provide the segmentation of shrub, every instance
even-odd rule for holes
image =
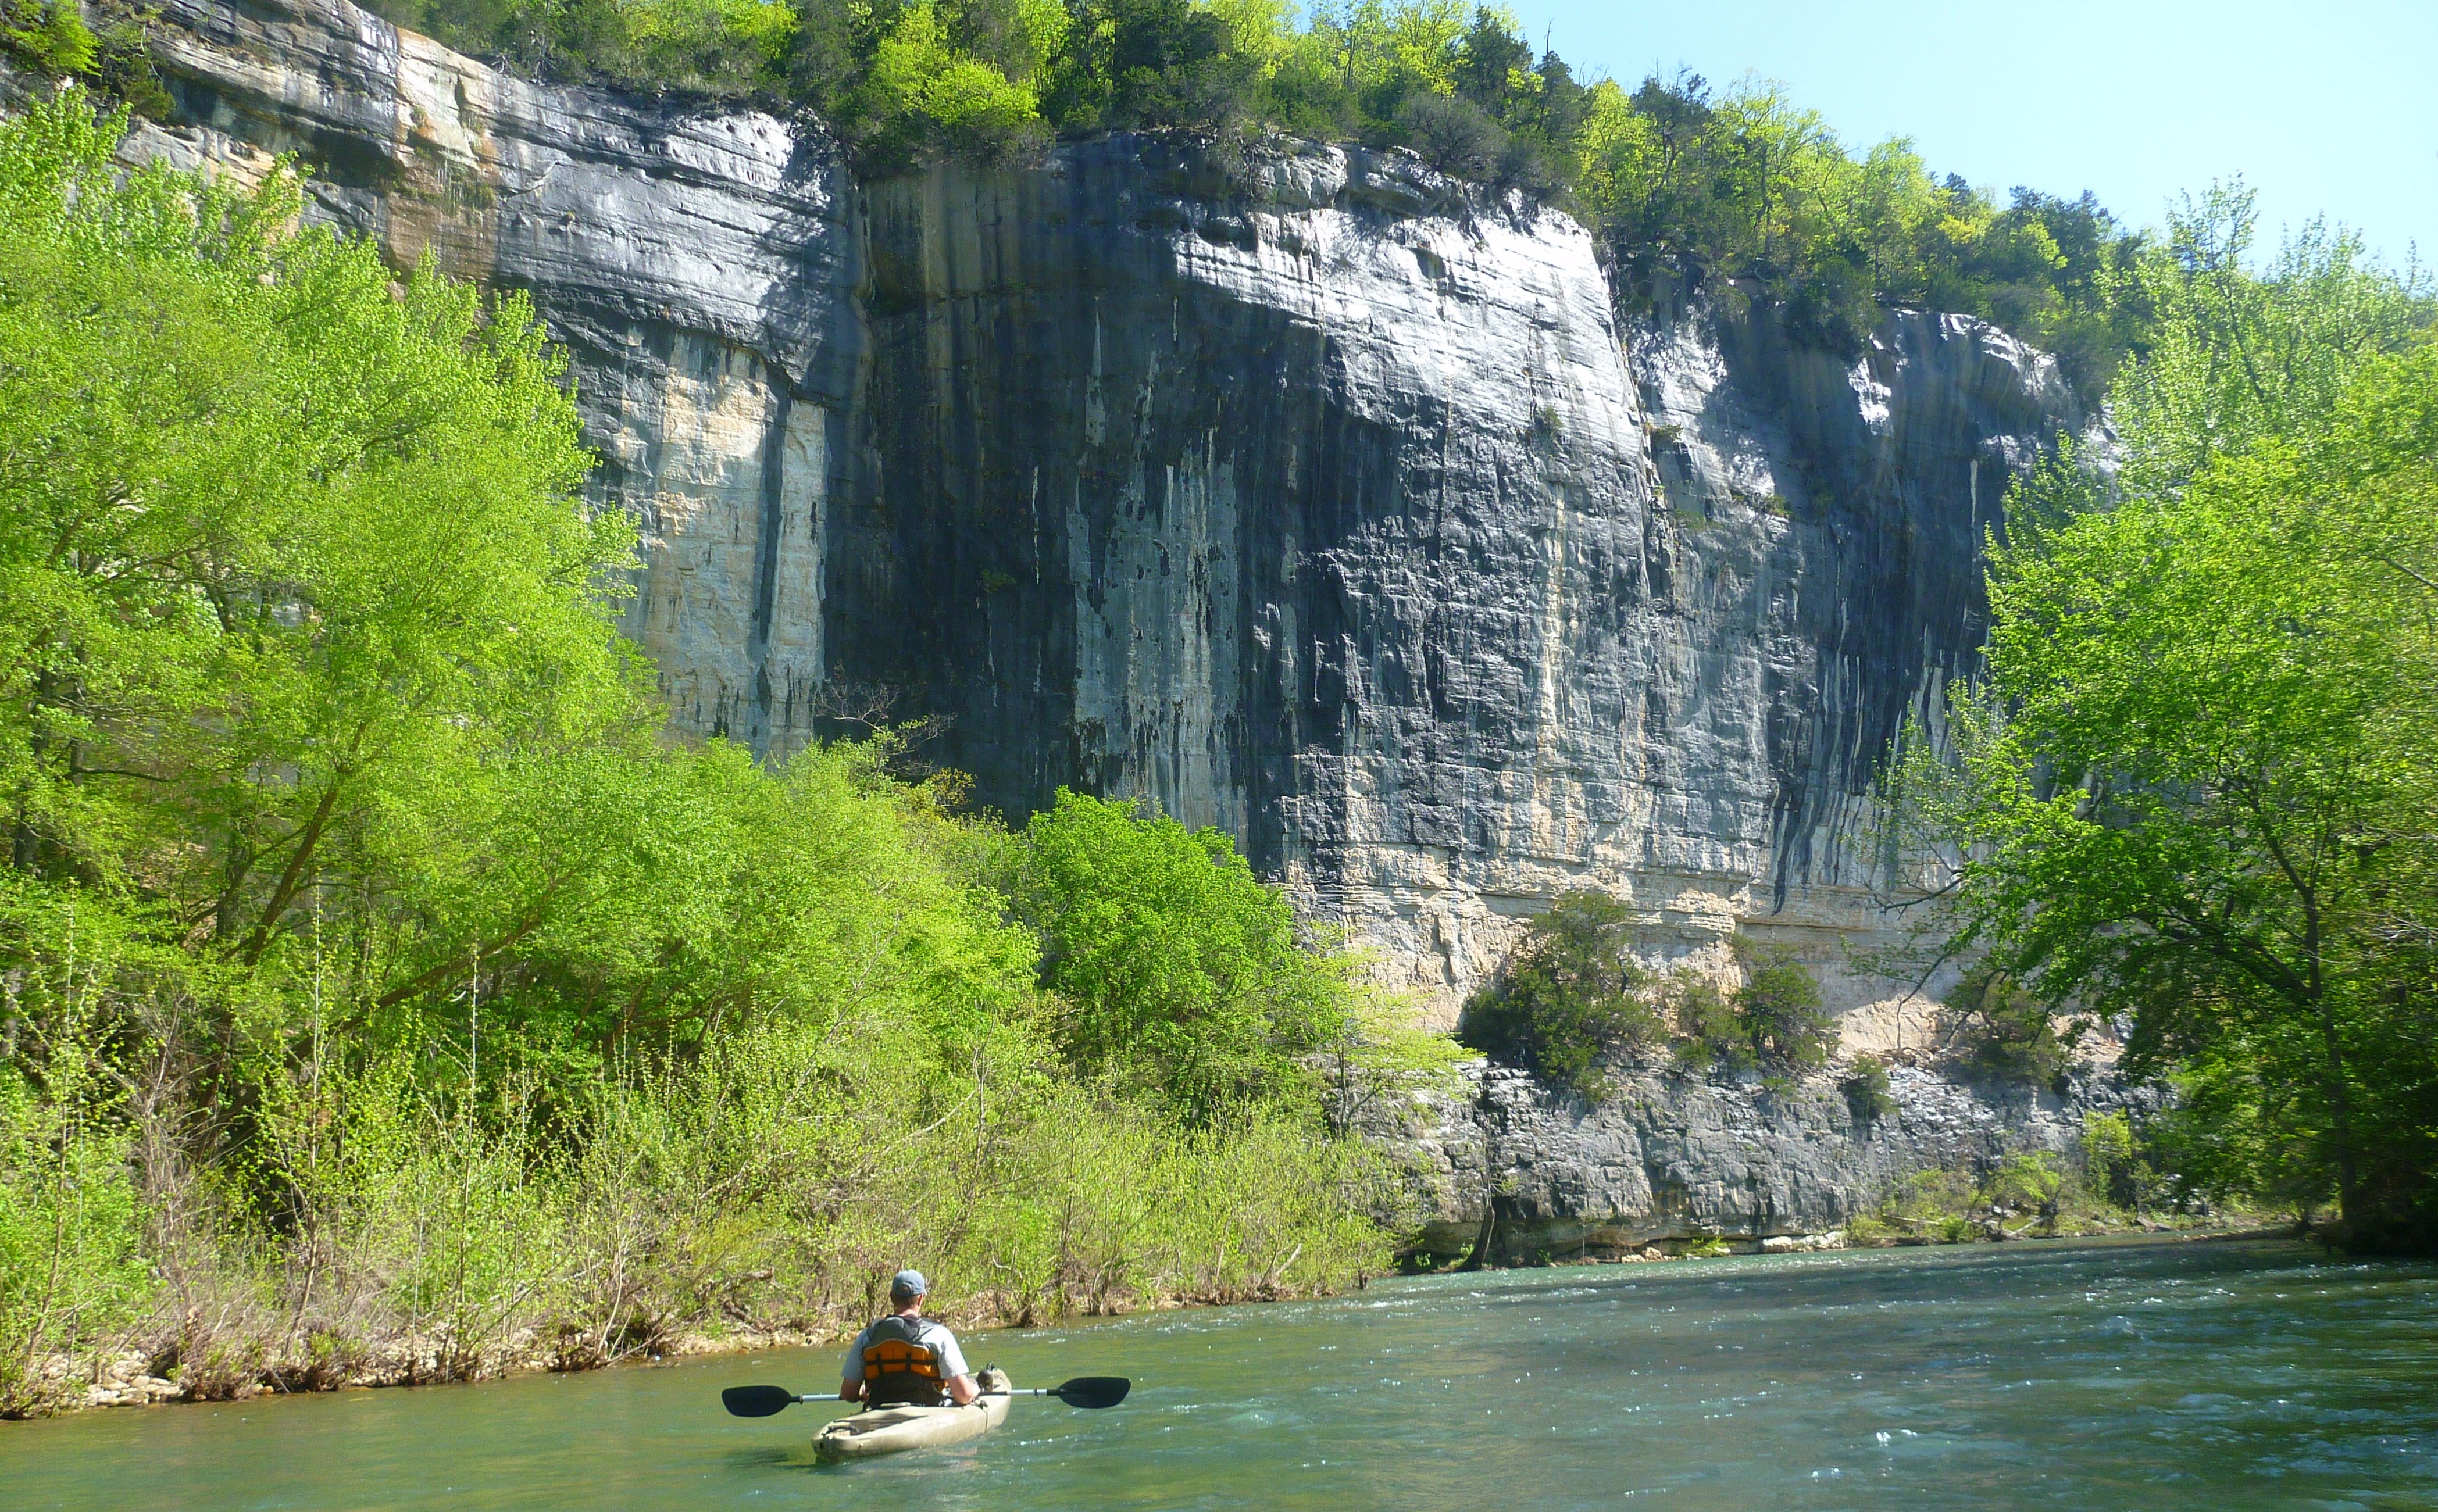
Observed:
[[[1305,1104],[1316,1090],[1306,1060],[1342,1038],[1354,993],[1343,963],[1300,949],[1293,912],[1281,888],[1259,882],[1225,833],[1208,828],[1191,833],[1173,819],[1061,789],[1051,809],[1034,816],[1016,847],[1011,889],[1017,915],[1043,937],[1042,985],[1056,995],[1054,1033],[1069,1062],[1082,1072],[1154,1097],[1192,1124],[1207,1126],[1246,1103]]]
[[[1547,1080],[1595,1100],[1607,1094],[1602,1064],[1617,1054],[1644,1050],[1664,1037],[1666,1024],[1652,998],[1652,977],[1629,952],[1632,914],[1611,896],[1588,890],[1561,894],[1550,909],[1528,923],[1522,942],[1498,978],[1465,1004],[1457,1031],[1463,1044],[1511,1060]]]
[[[1693,1069],[1740,1072],[1753,1065],[1752,1039],[1733,1001],[1714,981],[1688,971],[1680,971],[1670,978],[1669,998],[1676,1031],[1675,1053],[1680,1063]]]
[[[25,1024],[9,1022],[9,1038],[39,1068],[39,1085],[0,1062],[0,1416],[17,1416],[44,1409],[66,1383],[43,1370],[53,1355],[79,1356],[112,1339],[135,1317],[153,1289],[151,1274],[139,1256],[142,1217],[128,1165],[128,1145],[108,1067],[97,1059],[93,1013],[97,973],[90,958],[80,973],[72,967],[52,983],[25,973],[12,987],[7,1015],[31,1010],[42,1044],[25,1046]]]
[[[1837,1033],[1833,1018],[1825,1011],[1816,977],[1787,951],[1759,949],[1740,940],[1735,948],[1748,970],[1745,983],[1730,994],[1698,975],[1683,971],[1670,980],[1670,999],[1677,1032],[1677,1058],[1688,1066],[1739,1072],[1758,1068],[1780,1081],[1825,1064]]]
[[[1785,1070],[1811,1070],[1825,1064],[1838,1035],[1834,1019],[1826,1012],[1818,981],[1791,953],[1780,950],[1757,950],[1747,952],[1748,977],[1735,995],[1735,1006],[1748,1031],[1757,1062]]]
[[[2041,1152],[2018,1152],[2008,1154],[1985,1182],[1981,1196],[1984,1202],[2018,1212],[2032,1211],[2053,1222],[2068,1178],[2050,1155]]]
[[[2082,1027],[2078,1023],[2060,1035],[2047,1005],[2023,991],[2012,977],[1987,963],[1965,976],[1947,1004],[1946,1042],[1970,1075],[1989,1082],[2058,1086]]]
[[[1839,1084],[1857,1125],[1871,1125],[1897,1110],[1899,1105],[1893,1094],[1891,1081],[1884,1063],[1875,1056],[1864,1055],[1857,1058]]]

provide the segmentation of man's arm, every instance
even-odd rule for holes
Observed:
[[[866,1328],[858,1333],[851,1343],[842,1363],[839,1399],[851,1402],[864,1400],[863,1364],[861,1352],[865,1345],[870,1329]]]
[[[941,1327],[935,1330],[934,1346],[939,1350],[945,1377],[944,1387],[951,1402],[960,1405],[971,1404],[980,1397],[980,1387],[952,1332]]]

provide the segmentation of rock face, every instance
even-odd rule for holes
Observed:
[[[1513,1070],[1475,1065],[1461,1099],[1426,1095],[1381,1110],[1369,1131],[1412,1165],[1424,1222],[1415,1247],[1441,1257],[1465,1253],[1488,1233],[1486,1257],[1507,1262],[1630,1254],[1656,1241],[1708,1238],[1741,1243],[1833,1233],[1875,1206],[1901,1178],[1921,1169],[1985,1170],[2018,1151],[2076,1156],[2086,1113],[2150,1112],[2156,1100],[2100,1071],[2077,1072],[2064,1096],[2034,1088],[1974,1089],[1900,1064],[1889,1069],[1894,1110],[1873,1120],[1857,1119],[1832,1078],[1814,1078],[1790,1090],[1644,1071],[1615,1079],[1615,1097],[1593,1108]]]
[[[783,754],[880,690],[895,717],[946,716],[929,758],[972,773],[980,802],[1020,818],[1063,785],[1151,799],[1192,824],[1220,824],[1320,914],[1349,925],[1442,1024],[1555,892],[1596,885],[1636,908],[1652,957],[1726,966],[1737,933],[1797,949],[1822,971],[1854,1045],[1902,1042],[1911,1010],[1893,985],[1845,974],[1840,942],[1884,932],[1893,858],[1870,851],[1870,784],[1892,735],[1972,660],[1985,629],[1979,551],[2012,473],[2079,415],[2050,360],[1974,320],[1902,311],[1852,360],[1802,344],[1762,309],[1619,325],[1591,237],[1562,214],[1450,184],[1404,154],[1290,146],[1229,175],[1186,146],[1122,136],[1059,148],[1039,167],[857,184],[818,124],[519,81],[333,0],[164,0],[155,53],[185,123],[146,129],[140,149],[250,174],[285,150],[314,166],[313,214],[498,289],[526,290],[570,355],[608,503],[640,521],[645,561],[629,618],[684,726]],[[1493,1083],[1491,1125],[1540,1119],[1559,1169],[1606,1169],[1609,1134],[1566,1134]],[[1685,1104],[1683,1169],[1714,1158],[1695,1132],[1747,1124]],[[1783,1202],[1825,1215],[1837,1183],[1789,1174]],[[1866,1176],[1882,1147],[1863,1142],[1847,1164]],[[1657,1129],[1616,1123],[1650,1153]]]

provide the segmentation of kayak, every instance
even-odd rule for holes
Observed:
[[[815,1440],[815,1458],[825,1465],[919,1449],[953,1445],[982,1436],[1004,1421],[1011,1402],[1009,1376],[1003,1371],[993,1367],[982,1372],[978,1380],[983,1393],[975,1403],[963,1406],[904,1406],[864,1411],[829,1422]]]

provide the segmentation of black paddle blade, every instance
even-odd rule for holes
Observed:
[[[1051,1394],[1072,1407],[1086,1409],[1102,1409],[1115,1406],[1123,1400],[1130,1389],[1131,1382],[1127,1378],[1108,1377],[1086,1377],[1073,1379],[1051,1389]]]
[[[744,1417],[758,1417],[775,1415],[796,1401],[796,1395],[782,1387],[771,1385],[750,1385],[727,1388],[721,1394],[725,1409],[733,1415]]]

